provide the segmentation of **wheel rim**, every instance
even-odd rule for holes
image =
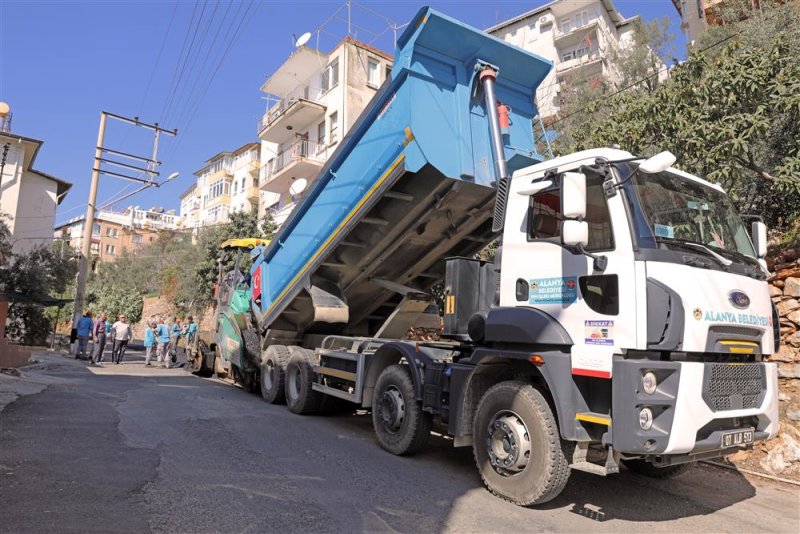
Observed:
[[[264,389],[268,390],[272,389],[276,379],[275,374],[275,368],[274,363],[270,360],[268,360],[265,365],[265,368],[261,375]]]
[[[528,464],[531,453],[531,446],[529,433],[524,421],[516,413],[509,411],[500,411],[491,418],[487,430],[487,449],[490,462],[494,470],[502,476],[513,476],[522,472]]]
[[[402,426],[405,416],[405,402],[402,394],[396,386],[389,386],[384,391],[381,400],[380,413],[381,421],[385,429],[391,433],[396,434]]]
[[[289,376],[287,380],[289,386],[289,393],[292,399],[299,398],[301,386],[301,377],[298,369],[294,366],[290,367]]]

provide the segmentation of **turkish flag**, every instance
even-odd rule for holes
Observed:
[[[262,278],[261,272],[262,270],[260,264],[253,275],[252,280],[252,295],[253,301],[261,297],[261,276]]]

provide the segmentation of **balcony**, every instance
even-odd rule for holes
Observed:
[[[247,189],[247,200],[252,204],[256,205],[259,203],[260,191],[258,187],[254,185]]]
[[[309,182],[314,179],[323,166],[327,158],[327,148],[314,142],[302,140],[294,143],[271,159],[263,166],[259,182],[262,190],[273,192],[281,194],[288,192],[292,182],[296,178],[306,178]]]
[[[597,46],[597,30],[599,25],[596,19],[587,24],[576,28],[572,28],[566,32],[559,29],[554,31],[554,43],[556,47],[561,49],[578,45],[583,41],[591,41],[586,44]]]
[[[293,134],[301,131],[315,120],[323,118],[326,108],[322,101],[323,93],[321,89],[305,85],[296,89],[281,99],[278,103],[271,107],[258,123],[259,136],[262,140],[279,144],[290,140]]]
[[[559,61],[556,66],[556,70],[559,74],[566,73],[577,73],[579,69],[587,69],[583,72],[602,73],[602,66],[603,58],[600,50],[595,49],[586,54],[571,59]]]

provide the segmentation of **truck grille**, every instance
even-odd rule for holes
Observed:
[[[766,389],[766,385],[764,369],[763,365],[753,364],[734,365],[726,364],[706,364],[704,380],[703,395],[706,404],[714,411],[721,411],[756,408],[761,405]]]

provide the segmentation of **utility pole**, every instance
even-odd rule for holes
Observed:
[[[178,130],[167,130],[159,127],[158,123],[150,124],[141,122],[138,117],[130,118],[104,111],[101,114],[90,188],[79,261],[79,268],[76,285],[76,292],[74,304],[73,329],[83,313],[91,252],[93,229],[95,218],[95,207],[100,174],[128,180],[141,182],[145,184],[139,191],[148,187],[162,185],[153,179],[160,174],[155,169],[161,164],[157,159],[158,139],[160,133],[176,136]],[[152,159],[106,148],[104,144],[106,123],[108,118],[117,120],[154,131],[154,145]],[[140,171],[140,176],[132,176],[103,169],[103,164]],[[106,153],[128,159],[146,163],[146,168],[106,158]],[[146,180],[141,175],[148,175]]]

